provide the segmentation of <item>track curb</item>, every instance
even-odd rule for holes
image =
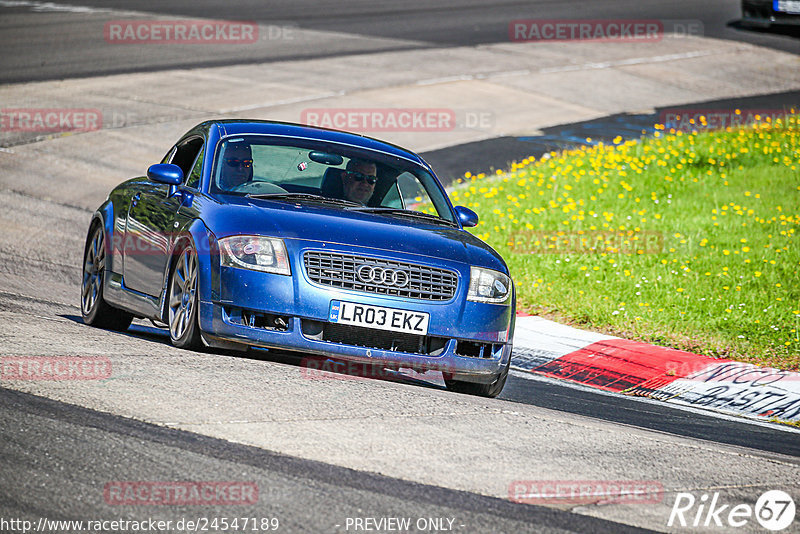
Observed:
[[[572,382],[614,393],[645,397],[666,402],[759,420],[793,422],[800,421],[800,374],[724,359],[718,359],[578,329],[534,316],[517,314],[512,366],[516,369],[548,377]]]

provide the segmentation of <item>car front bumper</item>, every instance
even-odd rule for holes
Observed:
[[[199,303],[199,321],[206,340],[211,346],[227,346],[231,343],[266,348],[289,350],[394,368],[408,368],[420,371],[439,370],[457,380],[482,383],[491,382],[505,367],[511,355],[513,327],[513,296],[506,304],[489,304],[466,301],[471,266],[434,258],[414,258],[384,250],[363,250],[348,246],[295,240],[286,242],[293,275],[288,276],[228,267],[213,266],[212,299],[201,299]],[[310,280],[303,264],[303,253],[322,248],[329,252],[360,255],[414,263],[457,272],[458,280],[455,296],[445,301],[429,301],[323,286]],[[427,336],[418,336],[328,322],[332,301],[342,301],[430,314]]]

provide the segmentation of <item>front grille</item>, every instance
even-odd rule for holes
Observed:
[[[447,343],[447,339],[433,336],[421,336],[412,334],[393,332],[333,323],[323,323],[321,336],[322,340],[329,342],[376,349],[436,356],[442,353]]]
[[[452,271],[408,263],[369,257],[316,251],[309,251],[304,254],[304,264],[308,276],[313,282],[327,286],[370,293],[389,295],[422,300],[443,301],[453,298],[457,285],[457,274]],[[404,271],[408,276],[408,283],[400,287],[387,283],[371,281],[366,283],[359,278],[357,271],[363,264],[377,268]]]

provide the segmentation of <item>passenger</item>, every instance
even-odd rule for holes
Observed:
[[[360,160],[352,159],[348,162],[346,169],[342,174],[342,178],[343,190],[345,199],[359,204],[366,205],[374,192],[376,181],[377,183],[377,169],[375,163]]]

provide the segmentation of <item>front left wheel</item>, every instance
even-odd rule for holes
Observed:
[[[106,249],[103,229],[100,225],[96,225],[85,247],[81,291],[81,307],[83,320],[85,324],[101,328],[106,328],[119,331],[125,331],[129,326],[132,320],[132,315],[109,305],[103,298],[103,288],[106,272]]]
[[[193,350],[197,350],[203,346],[198,321],[198,297],[197,293],[198,281],[198,259],[195,250],[191,245],[187,245],[181,251],[171,271],[168,296],[168,320],[171,342],[177,347]]]

